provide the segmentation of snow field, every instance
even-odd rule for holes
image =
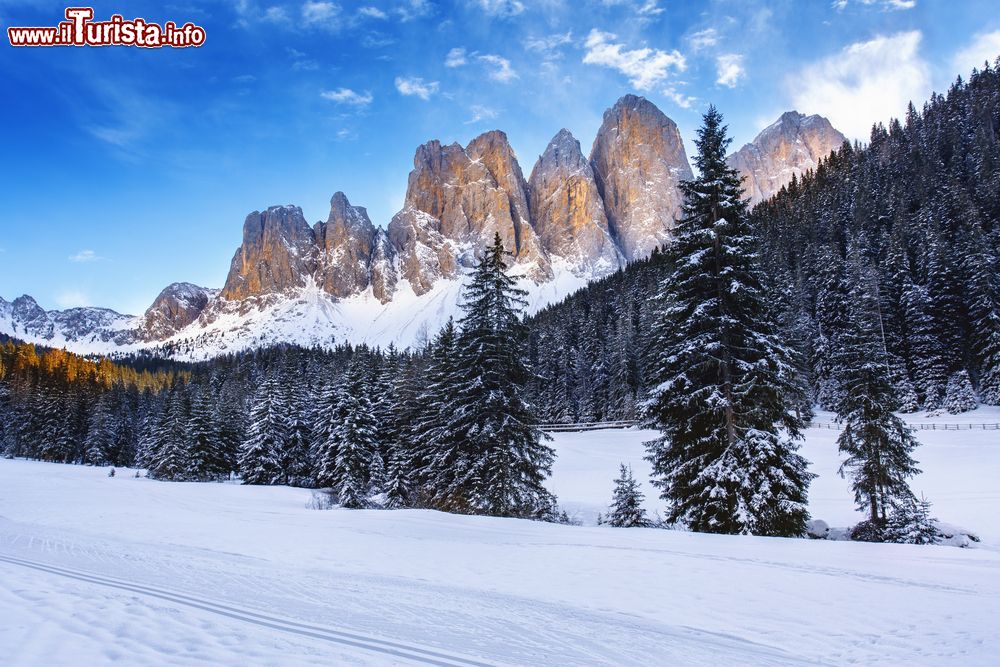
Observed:
[[[566,526],[423,511],[307,510],[311,492],[297,488],[153,482],[122,469],[111,479],[105,469],[0,459],[0,652],[6,664],[366,664],[753,664],[993,664],[1000,649],[995,620],[1000,617],[1000,447],[995,432],[918,432],[922,445],[915,454],[925,472],[912,485],[931,499],[938,518],[975,529],[984,539],[977,549],[704,535],[675,531]],[[587,521],[609,503],[619,462],[631,463],[652,510],[662,505],[649,483],[642,442],[656,434],[647,430],[555,434],[558,457],[550,486],[570,512]],[[857,520],[847,481],[837,477],[836,431],[809,430],[803,451],[817,477],[809,494],[813,515],[840,526]],[[309,624],[315,637],[289,631],[290,624]],[[388,643],[404,647],[405,657],[378,651]],[[363,638],[358,647],[333,640],[346,634]]]

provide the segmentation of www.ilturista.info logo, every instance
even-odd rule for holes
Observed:
[[[89,7],[70,7],[65,10],[66,21],[61,21],[56,27],[7,27],[10,44],[15,47],[94,46],[134,46],[144,48],[171,47],[175,48],[198,47],[204,44],[206,37],[205,29],[190,22],[180,26],[171,20],[161,25],[138,18],[127,20],[115,13],[108,21],[93,21],[94,11]]]

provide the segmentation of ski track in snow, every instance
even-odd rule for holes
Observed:
[[[968,524],[985,538],[976,549],[702,535],[673,531],[565,526],[422,511],[320,511],[306,509],[311,492],[284,487],[154,482],[123,470],[110,479],[105,469],[0,459],[0,656],[4,665],[71,664],[424,664],[469,665],[938,664],[993,665],[1000,650],[995,620],[1000,617],[1000,444],[990,432],[919,432],[921,468],[914,489],[927,491],[941,520]],[[649,485],[642,444],[653,432],[629,430],[558,434],[553,442],[558,454],[550,488],[583,519],[607,507],[619,461],[630,463],[644,486],[650,510],[662,505]],[[844,526],[856,517],[848,481],[837,477],[836,431],[810,430],[802,451],[818,475],[809,498],[814,515]],[[966,417],[983,421],[988,410]]]

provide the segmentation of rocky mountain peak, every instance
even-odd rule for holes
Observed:
[[[575,273],[592,275],[606,273],[624,264],[624,259],[610,236],[607,218],[590,163],[584,157],[579,143],[568,130],[562,129],[551,140],[532,170],[529,183],[531,219],[541,243],[553,257],[562,257]]]
[[[782,114],[777,121],[761,131],[751,143],[745,145],[727,159],[731,167],[739,171],[744,177],[745,194],[752,204],[768,199],[791,181],[793,176],[800,176],[810,169],[815,169],[819,161],[841,146],[846,138],[825,118],[818,115],[807,116],[796,111],[789,111]]]
[[[475,254],[487,245],[497,232],[529,277],[542,281],[552,275],[546,255],[531,225],[526,183],[513,150],[503,132],[490,131],[475,138],[463,149],[457,142],[444,147],[436,139],[418,147],[409,179],[404,208],[389,223],[388,236],[398,253],[402,275],[408,280],[417,294],[426,293],[437,279],[455,277],[459,266],[471,267],[475,261]]]
[[[205,288],[186,282],[174,283],[163,289],[143,315],[144,337],[149,340],[161,340],[170,336],[192,323],[198,318],[218,291]]]
[[[395,284],[395,276],[384,273],[391,268],[391,254],[378,262],[374,261],[381,233],[371,221],[365,208],[360,206],[352,206],[344,193],[338,191],[331,199],[330,213],[326,222],[315,224],[314,233],[320,256],[317,268],[316,283],[329,294],[341,298],[345,298],[363,291],[375,281],[378,285],[374,290],[376,298],[383,302],[391,298],[391,291]],[[377,280],[373,281],[373,269],[379,273]],[[387,244],[381,243],[382,251],[386,252]]]
[[[273,206],[263,212],[255,211],[246,217],[243,229],[243,243],[234,256],[226,283],[221,293],[224,298],[234,300],[265,294],[280,293],[304,286],[306,277],[313,273],[316,261],[314,232],[305,220],[301,208],[294,206]]]
[[[625,95],[604,114],[603,121],[593,145],[590,158],[598,189],[602,197],[611,232],[627,260],[638,259],[647,255],[657,246],[668,240],[681,206],[681,196],[677,186],[680,181],[693,178],[678,126],[647,99],[633,95]]]

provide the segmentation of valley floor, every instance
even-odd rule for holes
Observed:
[[[566,526],[419,511],[308,510],[310,491],[289,488],[153,482],[122,469],[111,479],[104,469],[0,459],[0,654],[7,665],[68,664],[518,664],[913,664],[995,664],[1000,650],[1000,484],[1000,431],[919,432],[923,473],[913,484],[933,501],[936,516],[982,534],[976,549],[702,535],[675,531]],[[619,461],[633,464],[638,478],[647,479],[641,444],[655,433],[631,430],[557,435],[554,444],[559,456],[550,486],[571,513],[588,524],[608,502]],[[810,430],[803,452],[819,475],[810,492],[813,516],[846,526],[857,520],[847,482],[837,477],[836,431]],[[980,411],[964,419],[999,422],[998,415]],[[647,484],[649,509],[662,506]],[[945,414],[933,421],[958,421]]]

